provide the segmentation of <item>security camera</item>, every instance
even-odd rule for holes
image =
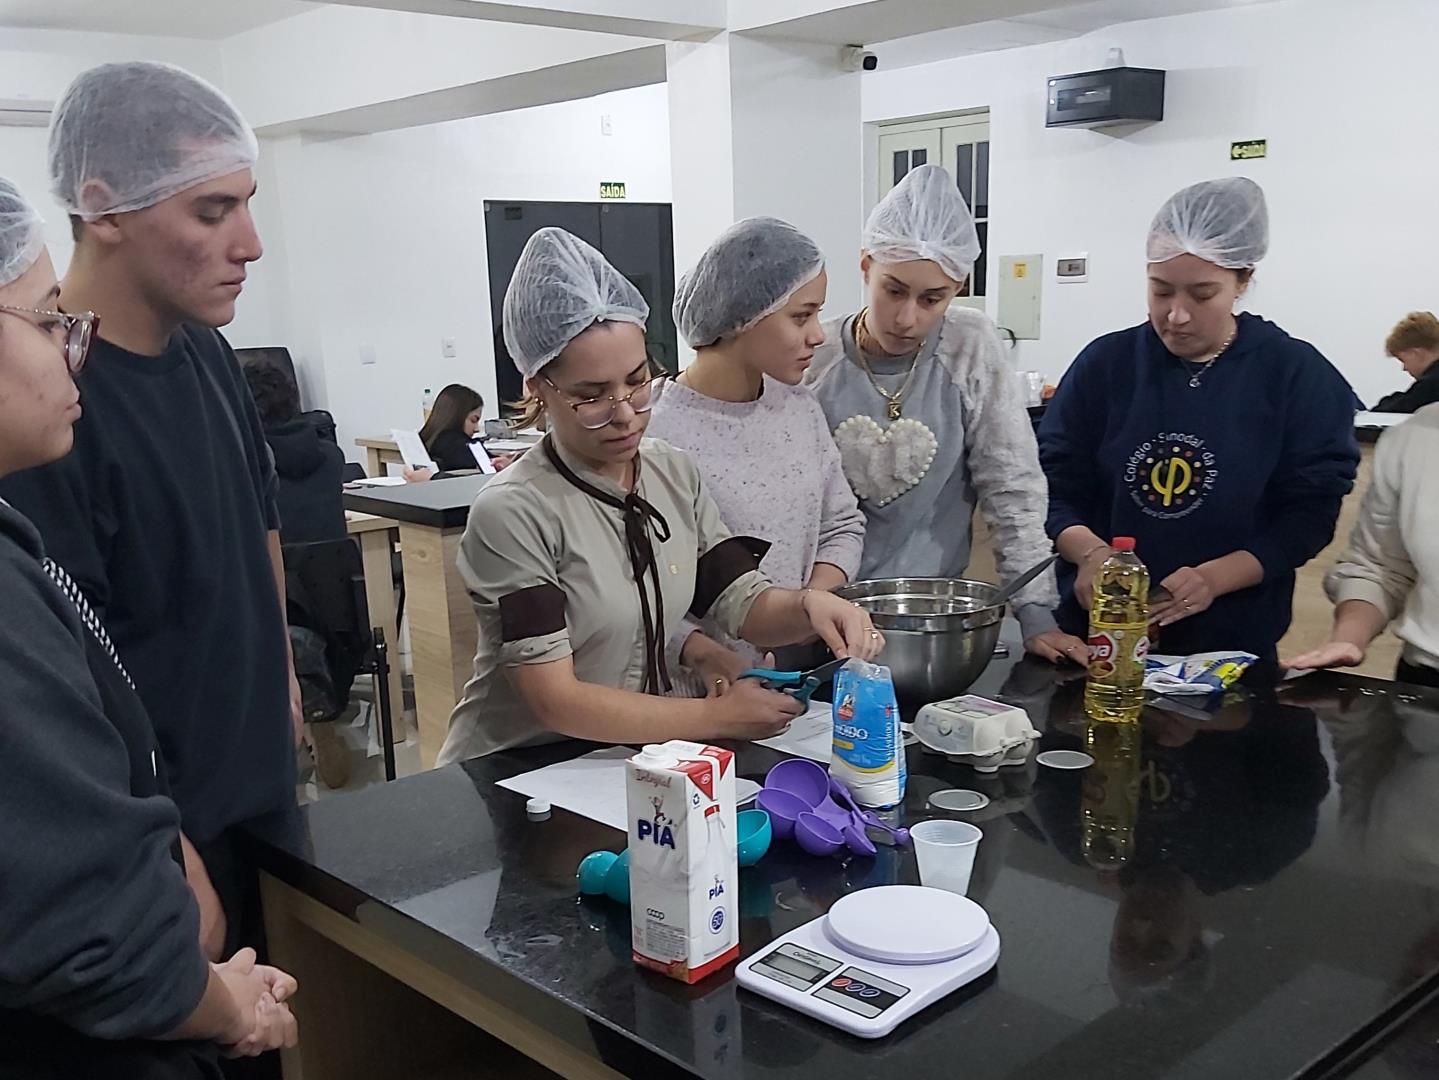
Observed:
[[[875,53],[859,45],[854,45],[843,48],[841,56],[841,69],[847,72],[856,72],[861,71],[870,72],[876,70],[879,65],[879,58]]]

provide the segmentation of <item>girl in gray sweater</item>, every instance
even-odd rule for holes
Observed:
[[[850,484],[867,519],[867,535],[859,577],[963,577],[971,556],[971,521],[977,505],[990,527],[1001,579],[1012,579],[1052,551],[1044,526],[1048,495],[1032,428],[994,326],[982,313],[950,305],[971,273],[980,247],[973,219],[951,176],[939,167],[926,165],[910,172],[875,209],[866,226],[861,263],[869,304],[858,314],[825,323],[826,342],[817,351],[805,379],[824,409]],[[1029,651],[1052,662],[1087,663],[1086,643],[1058,630],[1052,613],[1058,599],[1052,570],[1021,591],[1013,604]]]
[[[792,226],[771,217],[741,220],[719,237],[680,283],[674,306],[676,325],[698,356],[680,377],[657,386],[649,433],[691,454],[728,528],[737,534],[758,537],[771,545],[761,567],[779,587],[830,590],[851,581],[859,567],[864,540],[864,519],[848,485],[822,408],[800,383],[823,336],[818,317],[827,287],[823,258],[813,241]],[[682,649],[691,678],[679,688],[690,695],[721,692],[743,669],[763,663],[759,650],[725,636],[713,623],[687,620],[670,646],[677,657]]]

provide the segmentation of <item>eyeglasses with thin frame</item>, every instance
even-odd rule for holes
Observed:
[[[645,381],[632,389],[630,393],[621,397],[611,395],[566,402],[574,411],[581,426],[587,430],[600,430],[612,422],[615,410],[620,403],[628,404],[635,413],[648,413],[652,407],[652,389],[655,376],[653,371],[647,371]],[[555,391],[564,397],[571,396],[546,376],[541,376]]]
[[[99,317],[91,312],[71,314],[61,312],[0,305],[0,312],[29,316],[36,316],[56,324],[64,331],[63,349],[66,366],[73,376],[83,369],[91,349],[99,323]],[[53,333],[53,328],[39,326],[43,330]]]

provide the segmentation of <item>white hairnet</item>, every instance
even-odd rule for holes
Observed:
[[[227,97],[209,83],[177,67],[148,61],[104,64],[78,75],[55,109],[48,142],[53,196],[66,210],[86,220],[144,209],[202,183],[254,166],[258,156],[257,139]]]
[[[700,348],[745,331],[786,305],[793,293],[816,278],[824,268],[824,258],[814,241],[789,223],[767,216],[744,219],[730,227],[706,250],[694,268],[681,278],[672,309],[678,330],[691,347]]]
[[[41,218],[12,182],[0,176],[0,287],[10,284],[27,272],[38,259],[44,247],[44,239]]]
[[[864,230],[862,248],[881,263],[897,263],[922,260],[935,261],[954,281],[963,282],[972,274],[981,246],[973,217],[951,175],[939,166],[923,165],[909,172],[872,211]]]
[[[595,249],[574,235],[555,227],[545,227],[532,236],[522,252],[507,289],[503,306],[503,330],[506,347],[520,373],[528,379],[554,359],[572,340],[596,322],[610,321],[629,322],[644,328],[650,309],[638,290]]]
[[[1181,190],[1170,198],[1154,217],[1147,240],[1147,262],[1163,262],[1184,254],[1190,254],[1221,267],[1239,269],[1251,268],[1266,255],[1268,246],[1268,221],[1266,201],[1261,187],[1249,178],[1235,177],[1201,182]]]

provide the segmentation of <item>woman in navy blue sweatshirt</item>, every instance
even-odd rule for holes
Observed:
[[[1239,648],[1270,658],[1290,623],[1295,571],[1331,541],[1343,497],[1351,490],[1360,455],[1352,429],[1356,398],[1346,381],[1316,349],[1256,315],[1232,311],[1268,246],[1267,210],[1261,188],[1246,178],[1203,182],[1176,193],[1158,213],[1147,238],[1149,322],[1099,338],[1082,351],[1062,381],[1040,429],[1040,456],[1050,487],[1047,527],[1061,554],[1059,623],[1068,633],[1084,633],[1093,578],[1115,535],[1133,536],[1154,580],[1171,594],[1150,609],[1158,630],[1154,651],[1177,654]]]

